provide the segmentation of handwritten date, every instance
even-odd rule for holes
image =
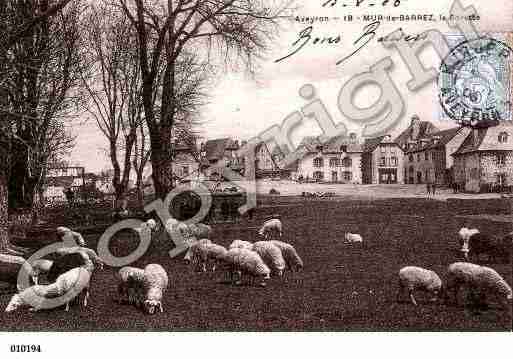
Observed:
[[[338,6],[345,7],[350,6],[361,7],[365,6],[370,7],[376,6],[389,7],[393,6],[394,7],[398,7],[407,0],[352,0],[354,1],[346,0],[322,0],[322,7],[333,7]]]

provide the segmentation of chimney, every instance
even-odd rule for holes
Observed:
[[[418,116],[419,115],[413,115],[411,119],[411,125],[410,123],[411,131],[411,139],[418,139],[418,138],[420,134],[420,120]]]

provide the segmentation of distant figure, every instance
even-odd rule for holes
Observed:
[[[431,193],[431,184],[428,182],[426,182],[426,186],[428,197]]]
[[[70,207],[71,205],[72,207],[74,200],[74,193],[71,188],[72,187],[68,187],[64,192],[67,201]]]
[[[436,193],[436,182],[435,182],[433,183],[432,183],[431,187],[431,191],[434,196]]]

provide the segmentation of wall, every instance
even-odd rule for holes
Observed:
[[[379,169],[385,168],[388,169],[397,169],[397,183],[401,184],[404,183],[404,154],[401,148],[397,144],[393,143],[382,143],[372,152],[371,163],[371,184],[379,184]],[[392,156],[397,158],[397,166],[392,165],[391,160]],[[386,162],[386,166],[381,166],[381,157],[385,157]],[[368,168],[369,164],[367,162],[366,167]]]

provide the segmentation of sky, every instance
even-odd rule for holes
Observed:
[[[311,24],[297,21],[295,17],[284,19],[277,40],[273,42],[255,77],[249,76],[243,72],[221,71],[222,75],[216,78],[208,105],[202,111],[202,125],[198,130],[205,139],[227,137],[248,139],[257,135],[272,125],[279,124],[289,115],[307,104],[297,93],[304,84],[312,84],[319,98],[327,108],[335,122],[345,122],[351,132],[361,133],[363,127],[348,122],[337,106],[338,95],[343,85],[354,75],[368,71],[369,67],[386,57],[390,57],[393,63],[389,73],[404,102],[405,108],[393,135],[406,128],[413,114],[418,114],[422,120],[431,121],[441,129],[455,126],[451,121],[443,120],[438,101],[438,88],[435,80],[416,92],[409,91],[406,84],[410,77],[407,66],[394,49],[386,49],[374,39],[348,60],[337,66],[336,62],[354,50],[353,42],[362,34],[364,24],[360,21],[347,22],[333,19],[351,13],[354,17],[365,14],[435,14],[449,14],[451,0],[403,0],[401,5],[395,8],[389,4],[384,7],[379,6],[383,1],[366,0],[377,5],[355,7],[356,0],[341,1],[332,8],[323,8],[321,0],[297,0],[294,16],[329,16],[331,21],[312,23],[312,35],[322,38],[341,36],[339,44],[314,44],[310,42],[295,55],[278,63],[274,61],[296,49],[292,45],[298,38],[298,34]],[[93,121],[83,118],[81,124],[73,126],[73,132],[77,137],[76,145],[70,158],[71,163],[84,165],[87,171],[97,172],[110,166],[105,150],[107,143]],[[489,0],[480,2],[462,1],[464,6],[473,5],[482,19],[475,24],[480,32],[498,32],[513,31],[513,1]],[[444,33],[453,33],[444,22],[409,22],[383,22],[377,30],[377,36],[384,36],[401,27],[406,34],[416,34],[434,28]],[[380,90],[375,86],[366,86],[356,94],[353,100],[358,107],[369,107],[380,98]],[[321,134],[318,127],[313,120],[306,120],[292,134],[292,141],[297,145],[303,136]],[[440,58],[431,47],[426,47],[419,56],[425,66],[439,68]]]

